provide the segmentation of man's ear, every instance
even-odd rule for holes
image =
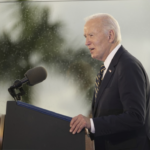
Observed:
[[[115,37],[115,32],[112,30],[109,31],[108,39],[110,43],[114,43]]]

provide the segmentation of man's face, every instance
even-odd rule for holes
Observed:
[[[110,47],[109,38],[104,32],[102,28],[102,26],[100,22],[100,20],[94,19],[96,20],[91,20],[86,23],[84,27],[84,35],[86,39],[85,45],[89,48],[91,55],[92,58],[102,61],[106,61],[105,60],[107,57],[109,53]]]

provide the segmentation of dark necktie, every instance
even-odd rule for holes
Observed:
[[[100,86],[102,79],[104,70],[106,69],[104,65],[102,65],[98,74],[97,75],[96,81],[95,84],[95,100],[96,100]]]

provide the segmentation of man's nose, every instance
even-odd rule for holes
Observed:
[[[85,45],[87,46],[91,44],[90,40],[87,38],[86,37]]]

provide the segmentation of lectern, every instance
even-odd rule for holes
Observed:
[[[85,150],[85,133],[83,129],[79,134],[77,134],[73,135],[73,134],[69,132],[70,127],[69,126],[71,119],[71,118],[63,115],[52,112],[23,102],[17,101],[18,102],[12,101],[7,101],[7,106],[5,120],[3,138],[2,149],[5,150],[13,149],[14,150]]]

